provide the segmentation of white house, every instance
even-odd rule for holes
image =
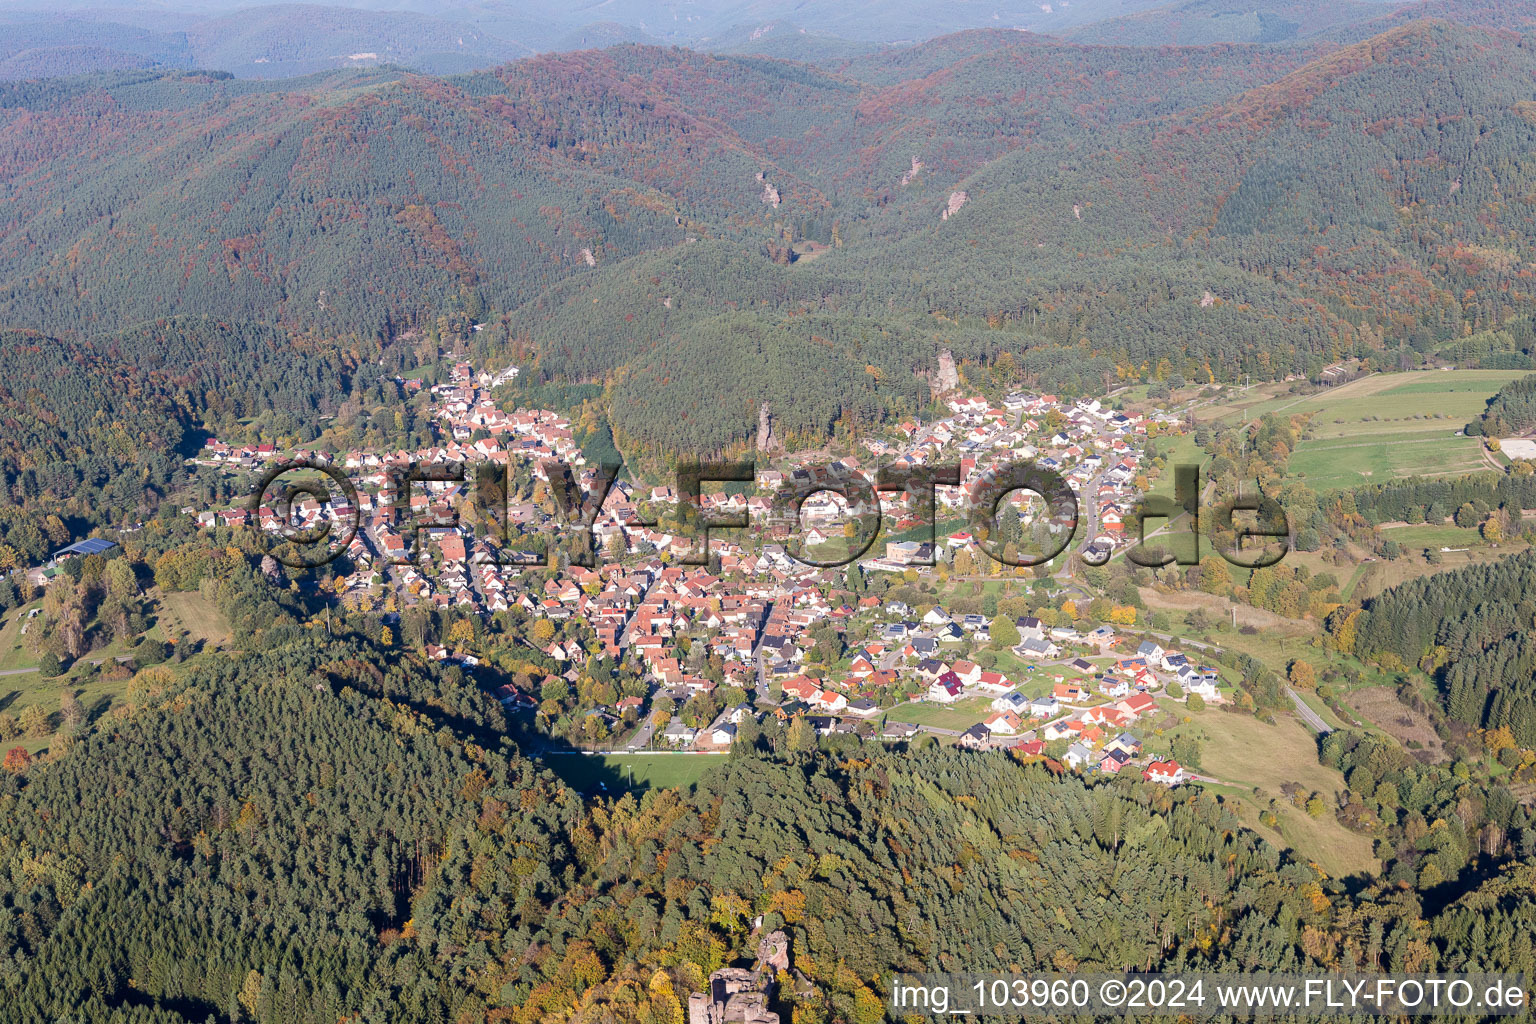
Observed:
[[[1047,640],[1031,637],[1022,641],[1014,650],[1019,656],[1046,660],[1058,657],[1060,653],[1059,648],[1053,643]]]
[[[1094,761],[1094,754],[1091,748],[1081,743],[1073,743],[1066,752],[1065,758],[1069,766],[1075,769],[1080,769]]]
[[[990,706],[996,712],[1012,711],[1017,714],[1025,715],[1030,713],[1031,702],[1019,692],[1015,691],[998,697],[991,701]]]
[[[963,687],[959,679],[951,672],[947,672],[932,683],[927,690],[927,699],[939,703],[949,704],[959,700],[963,691]]]

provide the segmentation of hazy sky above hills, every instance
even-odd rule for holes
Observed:
[[[779,20],[810,32],[878,42],[912,41],[973,27],[1013,27],[1050,32],[1169,5],[1167,0],[577,0],[572,4],[549,0],[347,0],[322,6],[386,15],[408,13],[507,32],[521,32],[546,45],[572,31],[598,24],[628,27],[667,42],[700,42],[741,29],[749,32]],[[44,17],[65,11],[74,16],[166,29],[237,12],[280,9],[296,12],[320,6],[289,3],[278,0],[140,0],[121,3],[74,0],[44,6],[33,0],[8,0],[0,5],[0,13],[32,12]],[[1267,6],[1267,0],[1240,5],[1245,10]],[[1307,0],[1320,8],[1329,6],[1321,0]],[[1374,0],[1386,8],[1390,0]]]
[[[1011,28],[1091,42],[1137,45],[1249,42],[1281,45],[1369,26],[1401,9],[1425,9],[1430,16],[1458,16],[1435,8],[1456,7],[1462,0],[1247,0],[1239,6],[1225,0],[723,0],[356,0],[322,4],[245,0],[70,0],[44,6],[37,0],[0,0],[0,80],[136,68],[207,68],[255,78],[282,78],[360,64],[391,63],[435,74],[459,73],[542,52],[592,48],[622,43],[674,44],[706,50],[818,62],[843,59],[880,46],[914,43],[966,29]],[[1465,0],[1471,6],[1507,5],[1512,0]]]

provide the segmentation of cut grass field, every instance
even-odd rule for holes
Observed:
[[[162,628],[187,633],[195,640],[213,646],[227,644],[231,638],[228,623],[212,602],[197,591],[164,594],[159,596],[160,609],[165,620],[161,624]]]
[[[1246,404],[1228,417],[1239,416],[1249,420],[1268,412],[1313,414],[1313,423],[1321,435],[1337,436],[1378,431],[1381,423],[1391,420],[1417,430],[1434,429],[1437,416],[1446,417],[1456,430],[1484,409],[1486,400],[1510,381],[1525,376],[1529,371],[1477,370],[1423,370],[1398,373],[1376,373],[1333,388],[1323,389],[1304,396],[1282,394],[1258,403]]]
[[[1201,465],[1207,460],[1207,455],[1195,441],[1193,432],[1175,436],[1171,448],[1166,453],[1165,466],[1151,482],[1148,493],[1152,495],[1165,495],[1171,498],[1175,492],[1175,467],[1181,465]],[[1168,442],[1165,438],[1158,441],[1160,451]]]
[[[644,752],[632,754],[584,755],[572,753],[545,756],[543,763],[568,784],[585,794],[606,793],[617,795],[627,790],[691,786],[708,770],[720,764],[722,755],[684,753]]]
[[[962,731],[982,720],[991,712],[989,699],[981,697],[968,697],[949,705],[928,702],[902,705],[891,710],[887,716],[888,720],[945,729]]]
[[[1385,524],[1380,528],[1384,537],[1395,541],[1403,547],[1439,547],[1466,548],[1482,546],[1486,544],[1478,527],[1459,527],[1448,521],[1441,524]]]
[[[1244,805],[1243,820],[1267,837],[1293,849],[1301,859],[1312,861],[1334,878],[1378,869],[1370,838],[1346,830],[1333,816],[1334,799],[1345,787],[1343,776],[1319,763],[1313,733],[1290,716],[1281,716],[1273,726],[1249,715],[1207,709],[1179,727],[1201,737],[1201,770],[1229,784],[1221,788]],[[1319,792],[1329,809],[1319,819],[1292,805],[1280,790],[1287,783],[1295,783],[1308,793]],[[1259,813],[1268,809],[1273,798],[1279,823],[1278,831],[1259,823]]]

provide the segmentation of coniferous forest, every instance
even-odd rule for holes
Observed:
[[[1393,827],[1397,873],[1359,890],[1326,879],[1245,829],[1215,795],[1123,779],[1087,782],[998,754],[846,748],[837,753],[792,753],[779,731],[731,755],[690,791],[662,789],[590,804],[526,757],[506,734],[500,708],[451,669],[440,672],[382,657],[365,639],[291,630],[279,612],[262,631],[263,652],[204,661],[180,679],[148,673],[125,712],[47,771],[3,780],[0,992],[17,1020],[228,1021],[541,1021],[553,1016],[647,1022],[679,1019],[679,988],[734,960],[758,914],[788,931],[805,985],[789,997],[797,1020],[879,1020],[884,1006],[871,981],[899,970],[1533,970],[1531,866],[1493,875],[1432,910],[1396,882],[1454,878],[1488,849],[1529,858],[1535,836],[1528,813],[1502,789],[1469,799],[1464,782],[1371,736],[1342,737],[1323,751],[1364,801],[1400,793],[1405,825]]]

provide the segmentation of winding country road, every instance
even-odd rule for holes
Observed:
[[[1303,700],[1291,687],[1287,686],[1285,690],[1295,707],[1298,716],[1316,732],[1320,735],[1327,735],[1333,731],[1331,727],[1326,724]]]

